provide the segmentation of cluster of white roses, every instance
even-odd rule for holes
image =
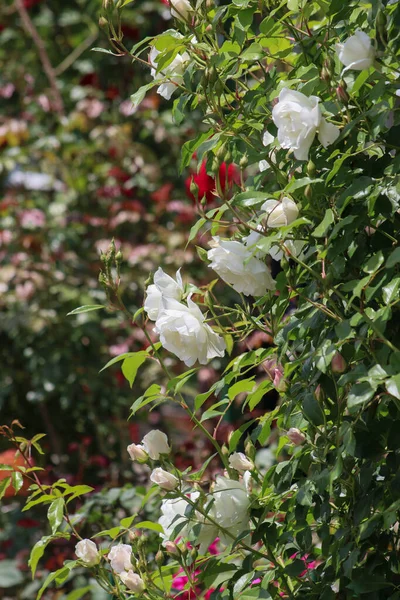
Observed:
[[[218,476],[215,484],[209,494],[202,498],[200,492],[196,491],[182,492],[183,497],[164,499],[161,506],[161,515],[159,522],[163,529],[162,537],[163,545],[167,547],[168,542],[174,542],[178,537],[190,539],[193,525],[200,526],[192,540],[200,548],[199,552],[204,553],[215,538],[219,537],[223,544],[228,545],[244,531],[249,529],[249,512],[250,501],[247,493],[252,470],[254,466],[253,462],[241,452],[235,452],[229,458],[229,466],[243,476],[243,481],[238,481],[222,476]],[[144,437],[141,444],[131,444],[126,448],[132,460],[143,462],[148,459],[157,460],[170,453],[171,449],[169,445],[167,436],[159,430],[153,430]],[[179,485],[179,478],[158,466],[151,473],[150,480],[166,491],[174,491]],[[201,512],[193,510],[188,517],[188,507],[200,500],[203,508]]]
[[[224,339],[213,331],[211,327],[205,322],[205,316],[188,295],[186,305],[182,301],[184,291],[181,277],[178,270],[175,280],[159,268],[154,275],[154,283],[147,288],[144,309],[150,319],[155,321],[155,330],[159,335],[162,346],[173,353],[189,367],[193,366],[197,361],[201,364],[205,364],[215,357],[221,357],[225,354],[226,345]]]
[[[112,547],[108,554],[107,558],[112,570],[129,590],[136,593],[143,593],[145,586],[143,579],[138,574],[134,572],[132,562],[132,549],[130,545],[126,544],[119,544]],[[101,560],[101,555],[95,543],[89,539],[83,539],[76,544],[75,551],[76,555],[86,567],[93,567],[99,564]]]
[[[171,451],[166,434],[158,430],[153,430],[144,436],[141,444],[130,444],[127,448],[130,458],[141,463],[147,462],[149,458],[153,460],[159,460],[162,455],[168,455]],[[174,475],[166,471],[162,467],[157,467],[152,472],[150,476],[150,480],[158,485],[165,490],[170,491],[174,489],[178,486],[179,482],[178,478]]]
[[[221,241],[218,237],[214,237],[214,246],[206,255],[211,262],[209,266],[220,276],[222,280],[231,285],[237,292],[258,297],[262,296],[269,290],[275,290],[275,283],[268,267],[265,263],[265,254],[254,248],[263,234],[254,231],[242,241]],[[280,200],[270,199],[262,204],[260,214],[263,224],[258,227],[258,231],[282,227],[289,225],[296,219],[299,213],[297,205],[291,198],[284,197]],[[268,251],[272,258],[280,260],[284,254],[279,247],[275,246]],[[296,248],[287,246],[290,251],[297,253]]]

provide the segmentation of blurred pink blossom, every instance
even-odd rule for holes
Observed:
[[[20,222],[21,226],[25,228],[32,229],[43,227],[46,221],[45,213],[39,209],[28,209],[20,212]]]

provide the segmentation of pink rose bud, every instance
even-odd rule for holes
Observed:
[[[343,373],[346,369],[347,368],[347,364],[342,355],[338,352],[336,352],[332,360],[331,367],[333,373],[339,374]]]
[[[336,89],[336,95],[339,101],[347,105],[349,101],[349,97],[345,89],[340,84]]]
[[[320,384],[319,383],[315,390],[315,395],[316,399],[320,402],[324,400],[325,395],[323,390]]]
[[[172,556],[179,556],[180,554],[178,546],[173,542],[171,541],[167,541],[165,544],[165,549],[168,554]]]
[[[295,445],[300,445],[304,442],[306,438],[304,434],[297,428],[290,428],[287,433],[287,436],[291,442]]]
[[[149,457],[143,446],[138,444],[132,444],[127,447],[127,449],[128,453],[132,461],[136,461],[141,462],[143,463],[147,461]]]

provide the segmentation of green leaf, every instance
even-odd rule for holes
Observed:
[[[58,529],[63,520],[64,512],[64,507],[65,503],[63,498],[58,498],[51,503],[48,510],[47,517],[49,522],[52,529],[52,534],[54,535]]]
[[[318,238],[323,237],[325,236],[330,226],[334,221],[334,215],[332,210],[331,209],[327,209],[324,217],[320,224],[313,230],[312,234],[313,236]]]
[[[142,528],[149,529],[158,533],[163,533],[163,529],[161,525],[158,523],[150,521],[142,521],[142,522],[135,524],[135,528],[140,529]]]
[[[313,184],[316,183],[323,182],[323,179],[319,178],[315,179],[312,179],[308,177],[298,179],[292,178],[286,187],[285,186],[284,192],[290,193],[297,190]]]
[[[318,401],[313,393],[310,393],[305,396],[302,404],[305,417],[310,422],[314,425],[317,426],[324,424],[325,420],[324,413]]]
[[[400,374],[397,374],[386,381],[385,386],[388,393],[400,400]]]
[[[265,395],[265,394],[274,389],[273,383],[268,378],[259,384],[256,390],[252,391],[249,394],[246,401],[248,405],[250,411],[254,410],[254,409],[259,403]]]
[[[240,439],[247,429],[253,424],[254,424],[255,420],[250,420],[242,425],[237,429],[234,431],[229,440],[229,451],[230,453],[235,451],[236,449]]]
[[[206,222],[206,218],[201,218],[191,227],[187,244],[188,244],[195,238],[202,227]]]
[[[366,381],[359,383],[354,384],[351,388],[348,397],[348,401],[347,403],[350,413],[353,413],[363,406],[374,396],[378,383],[371,378],[370,381]]]
[[[255,383],[253,378],[248,378],[237,382],[228,388],[228,396],[231,401],[239,394],[245,392],[249,392],[253,390]]]
[[[268,197],[264,192],[258,192],[253,190],[237,194],[231,201],[230,203],[234,206],[250,207],[255,206],[264,202]]]
[[[132,102],[133,107],[136,107],[141,103],[145,96],[148,91],[157,85],[161,85],[159,84],[163,81],[159,79],[151,82],[145,85],[140,87],[134,94],[132,94],[130,98]]]
[[[18,471],[14,471],[12,474],[12,486],[14,489],[16,494],[22,487],[23,485],[23,477],[22,473]]]
[[[92,584],[84,587],[82,587],[74,590],[70,592],[67,596],[63,596],[63,600],[80,600],[84,596],[93,590]]]
[[[389,304],[394,301],[397,297],[400,286],[400,278],[395,278],[382,288],[382,296],[385,303],[385,304]]]
[[[372,274],[376,272],[383,263],[384,261],[384,257],[382,251],[379,251],[371,257],[370,257],[368,261],[363,265],[362,270],[367,273]]]
[[[84,313],[93,311],[101,309],[106,307],[103,305],[83,305],[73,310],[65,315],[67,316]]]
[[[129,357],[124,359],[121,369],[123,374],[128,381],[131,389],[135,380],[138,370],[148,357],[148,353],[145,351],[140,351],[135,353]]]
[[[130,419],[139,410],[148,404],[160,398],[166,398],[161,393],[161,387],[157,384],[153,384],[146,390],[145,394],[136,399],[132,405],[130,409]]]
[[[7,477],[1,481],[0,482],[0,499],[3,498],[3,497],[7,490],[11,482],[11,477]]]
[[[400,247],[398,247],[391,253],[386,262],[386,268],[391,268],[395,266],[396,264],[400,262]]]

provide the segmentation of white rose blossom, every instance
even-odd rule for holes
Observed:
[[[227,240],[222,242],[218,237],[213,237],[215,247],[208,251],[207,257],[211,262],[209,265],[219,276],[222,280],[231,285],[238,293],[242,293],[247,296],[263,296],[268,290],[275,290],[275,283],[267,266],[264,262],[252,254],[252,251],[244,244],[238,241]]]
[[[224,339],[213,331],[209,325],[204,322],[204,316],[197,305],[188,297],[187,306],[175,300],[163,300],[163,305],[156,322],[155,330],[159,335],[162,346],[173,353],[189,367],[193,366],[197,361],[201,364],[207,364],[212,358],[224,356],[226,345]]]
[[[284,88],[279,95],[279,100],[272,110],[272,117],[274,122],[278,129],[278,140],[282,148],[293,150],[296,160],[307,160],[310,148],[317,133],[320,142],[325,147],[333,143],[340,136],[340,130],[334,125],[328,122],[322,117],[321,110],[319,105],[320,99],[315,96],[308,97],[297,91]]]
[[[145,588],[145,585],[142,579],[138,574],[134,573],[132,569],[128,571],[122,572],[119,577],[129,590],[139,594],[143,592]]]
[[[88,567],[92,567],[99,563],[101,556],[99,552],[95,543],[89,539],[83,539],[78,542],[75,547],[75,553],[82,562]]]
[[[154,275],[153,284],[149,285],[146,291],[146,296],[144,304],[144,309],[150,319],[155,321],[157,319],[159,312],[162,298],[174,299],[180,301],[183,294],[183,282],[180,274],[180,270],[177,271],[175,280],[163,271],[160,266]]]
[[[158,467],[152,471],[150,476],[150,480],[154,483],[158,485],[163,489],[170,491],[174,489],[178,486],[179,482],[178,478],[174,475],[166,471],[160,467]]]
[[[167,435],[159,430],[153,430],[146,434],[143,439],[142,444],[144,449],[151,459],[155,460],[159,459],[161,454],[170,454],[171,449],[168,443],[168,439]]]
[[[175,541],[176,539],[181,537],[186,539],[189,537],[193,524],[185,514],[190,505],[188,501],[183,498],[179,498],[175,499],[167,499],[162,501],[161,506],[161,516],[157,522],[162,526],[164,532],[160,534],[164,544],[165,548],[168,541]],[[188,495],[188,500],[195,502],[198,498],[200,494],[198,492],[194,492]],[[175,534],[175,530],[178,532]]]
[[[249,516],[249,511],[250,501],[248,497],[245,483],[218,476],[213,491],[209,495],[210,501],[205,510],[210,518],[208,520],[206,515],[202,517],[202,525],[200,533],[197,540],[200,545],[199,551],[203,554],[214,539],[218,536],[222,544],[228,546],[242,533],[250,529]],[[247,543],[249,540],[247,536],[243,541]]]
[[[289,225],[298,218],[299,211],[295,202],[289,198],[285,197],[280,201],[272,199],[265,201],[260,209],[266,213],[266,226],[270,228],[275,228]]]
[[[186,64],[190,61],[189,53],[185,52],[181,54],[177,54],[170,64],[162,68],[161,72],[157,72],[157,58],[160,52],[154,45],[149,54],[149,61],[152,65],[151,74],[155,80],[162,80],[167,79],[157,89],[157,93],[167,100],[171,98],[172,94],[177,90],[177,86],[182,82]]]
[[[112,568],[114,572],[119,574],[125,571],[129,571],[132,567],[131,561],[132,549],[130,545],[124,544],[119,544],[112,547],[108,555],[109,560]]]
[[[244,473],[246,471],[251,471],[254,467],[253,462],[248,458],[247,458],[245,454],[240,452],[234,452],[229,458],[229,465],[234,469],[240,473]]]
[[[344,71],[350,70],[355,70],[359,71],[367,69],[373,65],[375,55],[375,51],[370,38],[366,33],[360,30],[357,30],[354,35],[350,37],[343,43],[336,44],[336,51],[339,59],[346,67]]]
[[[187,20],[189,13],[193,11],[193,8],[188,0],[170,0],[171,6],[171,13],[175,18]]]

